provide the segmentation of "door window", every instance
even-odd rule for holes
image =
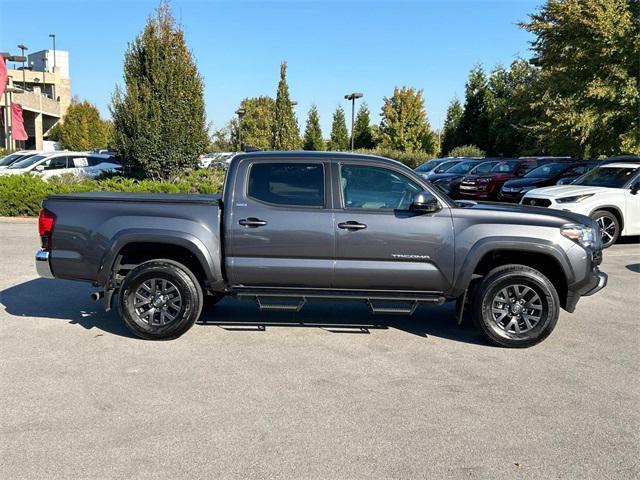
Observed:
[[[403,175],[388,169],[369,166],[342,165],[340,171],[340,178],[344,207],[350,209],[408,210],[415,195],[423,190],[423,189]]]
[[[65,156],[59,156],[51,159],[45,162],[45,166],[44,167],[45,170],[49,170],[62,169],[67,168],[67,157]]]
[[[252,165],[250,169],[247,196],[256,200],[266,203],[281,206],[324,207],[324,169],[322,164],[312,163],[257,163]]]

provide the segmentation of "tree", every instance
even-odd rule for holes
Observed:
[[[586,157],[624,153],[640,153],[640,21],[640,4],[635,0],[548,0],[538,12],[530,15],[530,20],[520,26],[536,36],[532,44],[534,55],[530,62],[539,69],[542,92],[535,104],[542,110],[542,118],[534,130],[541,142],[546,142],[550,152]]]
[[[311,150],[315,151],[324,150],[324,145],[318,111],[315,104],[310,108],[306,125],[304,137],[304,144],[303,146],[304,150]]]
[[[403,87],[401,88],[395,87],[392,97],[384,97],[382,111],[382,120],[380,124],[380,147],[409,152],[422,151],[429,153],[435,153],[435,143],[431,129],[427,119],[421,90]]]
[[[262,97],[246,98],[241,102],[241,108],[245,111],[240,123],[241,133],[241,138],[243,145],[255,147],[263,150],[267,150],[271,149],[271,134],[273,129],[275,110],[275,102],[271,97],[263,96]],[[238,146],[238,131],[236,127],[234,131],[234,138]],[[238,126],[236,121],[235,126]]]
[[[354,135],[354,149],[373,149],[375,146],[372,129],[371,127],[370,114],[367,104],[363,102],[360,107],[356,116],[353,135]]]
[[[111,111],[113,116],[116,146],[127,167],[154,179],[167,178],[187,167],[195,168],[198,164],[198,157],[206,148],[209,140],[206,125],[203,92],[203,80],[185,43],[184,34],[173,18],[168,3],[162,2],[148,21],[143,31],[129,46],[125,54],[124,69],[124,90],[117,88],[112,101]]]
[[[334,113],[333,117],[332,126],[330,137],[330,150],[337,151],[342,151],[349,150],[350,142],[346,122],[344,110],[339,106]]]
[[[459,125],[459,144],[474,144],[486,151],[489,144],[489,126],[490,120],[488,111],[490,102],[486,76],[482,67],[478,65],[471,70],[465,88],[465,100],[463,113]]]
[[[454,148],[449,152],[448,151],[447,156],[456,157],[485,157],[486,153],[475,145],[461,145],[463,146],[458,146]]]
[[[235,121],[230,121],[223,127],[214,131],[212,135],[211,141],[208,147],[208,151],[227,152],[234,151],[237,146],[237,139],[235,142],[233,135],[234,130],[237,130],[237,120]]]
[[[463,113],[463,109],[458,99],[454,99],[450,104],[447,110],[446,117],[443,127],[441,146],[440,148],[443,155],[448,153],[455,147],[459,146],[461,144],[459,134],[460,121]]]
[[[57,123],[52,129],[49,135],[50,139],[61,143],[64,148],[72,150],[89,150],[95,148],[110,146],[112,140],[110,122],[101,119],[97,108],[87,101],[79,101],[75,98],[68,108],[61,122]]]
[[[274,120],[272,131],[272,147],[276,150],[294,150],[300,147],[300,138],[298,124],[293,112],[293,109],[289,95],[289,91],[286,79],[286,73],[287,65],[284,61],[280,67],[280,79],[276,96]]]

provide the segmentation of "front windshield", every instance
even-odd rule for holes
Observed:
[[[471,170],[470,174],[480,174],[489,173],[492,169],[498,162],[492,161],[488,162],[485,162],[481,163]]]
[[[418,172],[424,172],[422,173],[428,172],[432,170],[437,166],[444,162],[441,160],[430,160],[422,164],[415,169]]]
[[[551,164],[546,164],[534,169],[528,173],[523,177],[527,178],[550,178],[554,177],[571,168],[570,164],[553,163]]]
[[[448,170],[446,173],[457,174],[466,174],[470,172],[478,163],[477,161],[464,161],[459,163]]]
[[[10,169],[21,169],[29,167],[42,160],[48,157],[45,155],[36,155],[18,161],[7,168]]]
[[[491,169],[492,174],[493,173],[510,173],[516,170],[518,163],[519,162],[512,161],[508,162],[500,162]]]
[[[640,169],[640,167],[635,168],[631,167],[602,167],[594,169],[575,180],[573,184],[577,185],[592,186],[597,186],[613,188],[622,188]]]
[[[1,159],[0,160],[0,166],[6,166],[10,165],[14,162],[30,154],[21,154],[15,153],[6,156]]]
[[[461,162],[459,160],[455,160],[453,161],[447,161],[443,163],[433,170],[434,173],[443,173],[447,171],[452,167],[456,165]]]

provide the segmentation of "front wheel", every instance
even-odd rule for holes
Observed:
[[[620,227],[618,219],[613,213],[605,210],[599,210],[590,215],[596,222],[600,228],[603,248],[607,248],[613,245],[618,239],[620,232]]]
[[[170,260],[152,260],[139,265],[129,272],[121,285],[119,299],[119,309],[124,322],[133,333],[142,339],[159,340],[177,338],[191,328],[200,315],[203,303],[202,289],[193,275],[185,266]]]
[[[559,297],[553,284],[539,271],[523,265],[506,265],[490,271],[481,282],[474,298],[473,315],[475,324],[489,341],[498,346],[517,348],[530,347],[544,340],[554,330],[559,314]]]

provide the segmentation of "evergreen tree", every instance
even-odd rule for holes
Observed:
[[[471,71],[465,89],[465,100],[464,109],[459,126],[459,144],[470,145],[475,145],[486,151],[489,144],[489,126],[490,120],[488,111],[490,102],[486,76],[481,66],[476,66]]]
[[[300,147],[300,136],[297,121],[294,115],[289,95],[289,91],[286,79],[286,73],[287,65],[284,61],[280,67],[280,79],[276,96],[274,120],[272,132],[272,147],[276,150],[294,150]]]
[[[324,150],[324,142],[323,140],[318,111],[315,104],[310,108],[306,125],[304,137],[304,144],[303,146],[304,150],[311,150],[315,151]]]
[[[330,138],[330,150],[337,151],[344,151],[349,150],[349,144],[350,140],[347,128],[344,110],[339,106],[336,110],[333,116],[332,127]]]
[[[435,143],[431,129],[427,119],[421,90],[406,87],[400,88],[396,87],[391,98],[385,97],[382,109],[382,120],[380,124],[380,147],[408,152],[419,151],[430,153],[435,153]]]
[[[125,54],[124,71],[125,89],[117,88],[113,98],[111,110],[113,116],[116,146],[128,168],[145,173],[150,178],[167,178],[187,167],[197,168],[198,157],[206,148],[208,143],[203,94],[203,81],[197,70],[194,60],[185,43],[183,31],[176,23],[166,2],[162,2],[157,8],[154,16],[150,17],[142,33],[129,46]]]
[[[532,44],[534,55],[530,62],[540,69],[541,94],[536,100],[536,106],[543,111],[543,116],[534,127],[541,142],[545,142],[552,153],[572,154],[581,158],[622,153],[640,153],[640,20],[640,3],[636,0],[547,0],[543,7],[521,26],[536,37]]]
[[[112,142],[111,129],[110,122],[101,119],[97,108],[87,101],[78,102],[75,98],[68,108],[61,122],[57,124],[52,130],[49,137],[53,140],[59,141],[64,148],[71,150],[89,150],[95,148],[110,146]]]
[[[363,102],[360,107],[356,116],[353,135],[354,135],[354,149],[371,149],[375,148],[372,129],[371,127],[370,114],[367,104]]]
[[[463,113],[463,109],[458,99],[454,99],[450,104],[447,110],[446,117],[443,127],[441,144],[440,149],[443,155],[449,155],[449,153],[452,149],[461,145],[459,134],[460,122]]]
[[[241,101],[241,107],[244,111],[241,123],[238,127],[237,121],[234,123],[233,138],[235,145],[239,145],[238,128],[242,129],[241,130],[241,138],[243,145],[258,148],[263,150],[267,150],[271,149],[271,137],[274,123],[275,107],[275,102],[271,97],[265,96],[260,97],[246,98]]]

